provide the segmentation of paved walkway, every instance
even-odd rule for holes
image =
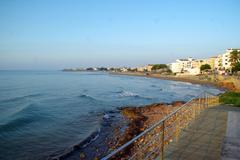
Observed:
[[[190,126],[182,131],[180,136],[178,142],[173,142],[166,146],[165,151],[165,160],[216,160],[220,159],[227,160],[233,160],[240,159],[240,108],[222,105],[207,109],[201,113],[197,119],[192,122]]]

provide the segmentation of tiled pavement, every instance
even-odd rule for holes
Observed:
[[[220,159],[227,160],[235,160],[240,159],[240,108],[228,106],[221,105],[219,106],[213,107],[205,110],[200,114],[198,118],[193,121],[189,126],[189,127],[184,129],[181,133],[178,142],[175,141],[166,146],[164,154],[164,160],[216,160]]]

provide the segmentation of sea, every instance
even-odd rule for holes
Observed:
[[[213,87],[181,82],[142,77],[110,74],[106,72],[73,72],[51,71],[0,71],[0,160],[11,160],[15,159],[20,160],[43,160],[48,159],[50,155],[58,153],[75,144],[79,143],[101,127],[100,123],[105,113],[116,110],[120,107],[129,106],[140,106],[148,104],[161,102],[170,103],[174,101],[187,101],[205,90],[217,94],[223,91]]]

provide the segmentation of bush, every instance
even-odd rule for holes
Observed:
[[[234,67],[233,65],[232,71],[236,73],[236,72],[240,71],[240,62],[238,62]]]
[[[165,64],[155,64],[154,66],[153,64],[152,70],[155,70],[168,68],[169,67]]]
[[[224,104],[232,104],[236,106],[240,107],[240,93],[234,92],[227,92],[221,95],[220,96],[220,102]]]
[[[206,70],[211,69],[211,66],[208,64],[203,64],[205,65],[201,65],[200,70],[202,71]]]

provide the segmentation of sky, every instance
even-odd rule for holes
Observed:
[[[0,69],[27,69],[34,70],[49,69],[53,70],[58,69],[76,67],[93,67],[104,66],[108,67],[131,66],[140,66],[145,64],[162,63],[169,63],[174,61],[178,58],[194,57],[195,58],[205,58],[223,53],[228,48],[240,48],[240,0],[201,0],[197,1],[191,0],[0,0]]]

